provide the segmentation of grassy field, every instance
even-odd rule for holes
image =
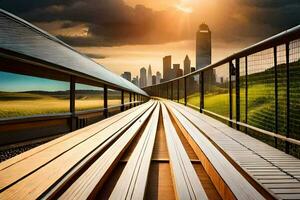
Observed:
[[[69,99],[68,95],[62,94],[48,94],[28,93],[24,92],[20,93],[12,92],[0,92],[0,118],[16,117],[21,116],[26,116],[44,114],[49,114],[69,112]],[[77,111],[95,109],[103,107],[103,102],[100,98],[100,95],[81,95],[76,96],[75,105]],[[107,102],[109,106],[120,104],[120,100],[116,99],[111,99]]]

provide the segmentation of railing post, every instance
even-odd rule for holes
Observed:
[[[133,100],[135,103],[136,99],[136,93],[134,93],[133,96]],[[136,105],[134,102],[133,106],[135,107]]]
[[[171,85],[171,99],[173,102],[173,80],[170,85]]]
[[[104,98],[103,96],[104,104],[104,117],[107,118],[108,116],[108,94],[107,85],[104,85],[103,89],[104,87]]]
[[[287,75],[286,80],[287,88],[286,97],[287,115],[287,128],[286,137],[290,137],[290,80],[289,63],[289,43],[290,42],[286,43],[286,75]],[[289,146],[290,146],[289,142],[286,141],[285,144],[285,149],[286,153],[289,153]]]
[[[236,80],[235,84],[236,82],[236,121],[239,122],[240,122],[240,59],[238,58],[236,58],[236,69],[235,74]],[[238,124],[236,124],[237,131],[238,130],[240,130],[240,128]]]
[[[186,107],[187,103],[187,86],[186,88],[187,84],[186,81],[187,83],[186,78],[185,76],[184,78],[184,102]]]
[[[200,80],[199,82],[200,84],[200,112],[203,113],[204,105],[204,91],[205,93],[204,88],[204,71],[201,71],[199,76]]]
[[[245,60],[245,122],[247,125],[248,121],[248,58],[246,55]],[[248,133],[248,129],[246,126],[246,133]]]
[[[178,78],[177,83],[177,101],[179,104],[179,98],[180,100],[179,93],[179,86],[180,88],[179,84],[180,82]]]
[[[229,64],[229,120],[230,118],[229,126],[233,127],[232,126],[232,121],[231,123],[232,117],[232,71],[234,68],[232,61],[230,61]]]
[[[274,90],[275,94],[275,133],[278,134],[278,104],[278,79],[277,62],[277,48],[276,45],[273,49],[274,53],[273,51],[274,59],[274,68],[275,84]],[[278,144],[277,138],[275,136],[274,138],[275,148],[277,148]]]
[[[131,105],[132,101],[132,93],[130,91],[129,95],[130,107],[131,109],[132,107],[132,103]]]
[[[121,111],[122,111],[126,110],[124,108],[124,90],[121,90]]]
[[[76,129],[76,124],[75,107],[75,80],[74,76],[71,76],[70,81],[70,114],[71,112],[70,127],[71,131],[77,130]]]

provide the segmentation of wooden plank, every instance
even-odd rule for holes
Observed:
[[[131,109],[113,116],[91,125],[78,130],[74,131],[63,136],[46,143],[25,152],[5,161],[0,163],[0,171],[7,168],[28,158],[38,153],[42,152],[50,147],[51,147],[67,140],[80,134],[84,134],[85,133],[94,127],[98,127],[99,130],[101,130],[101,126],[105,127],[127,115],[132,112],[137,110],[139,108],[135,108]]]
[[[166,104],[170,110],[178,120],[182,126],[191,137],[201,150],[218,173],[220,177],[224,180],[226,184],[237,199],[264,199],[262,195],[254,189],[252,185],[234,168],[231,164],[214,146],[198,129],[170,104],[166,102]],[[211,177],[214,184],[218,184],[216,177]],[[216,185],[215,186],[219,189],[219,193],[222,195],[223,189]],[[205,168],[205,160],[203,163],[203,158],[199,157]],[[225,198],[224,193],[222,198]],[[207,168],[206,171],[211,170]]]
[[[147,181],[151,160],[155,139],[158,123],[159,118],[160,106],[158,105],[155,110],[150,119],[138,143],[130,157],[126,166],[117,182],[109,199],[143,199],[144,197]]]
[[[87,157],[93,152],[101,153],[101,151],[115,139],[120,134],[136,120],[138,113],[133,112],[126,117],[103,130],[98,133],[92,137],[76,146],[50,162],[46,165],[39,169],[29,176],[24,178],[1,193],[0,194],[0,198],[4,197],[7,199],[11,199],[36,198],[43,194],[46,190],[59,180],[69,171],[77,167],[76,165],[80,164],[82,160]],[[149,108],[147,107],[152,105],[152,104],[147,104],[149,105],[137,111],[141,114]],[[57,151],[57,149],[53,149],[53,151]],[[3,181],[1,178],[1,182]]]
[[[140,119],[136,121],[133,125],[129,127],[127,131],[114,143],[82,174],[58,199],[84,199],[91,198],[95,197],[97,191],[100,189],[106,178],[108,178],[109,174],[122,155],[142,126],[146,121],[152,112],[155,106],[153,106],[143,114]]]
[[[289,170],[294,170],[299,168],[300,160],[295,158],[269,146],[266,144],[240,132],[231,128],[224,124],[216,120],[204,115],[178,104],[174,103],[169,103],[171,104],[180,112],[189,118],[198,128],[206,133],[208,138],[212,141],[239,165],[245,172],[267,190],[274,194],[268,187],[267,184],[270,182],[256,178],[253,173],[259,171],[269,169],[274,169],[274,171],[282,171],[285,175],[284,179],[291,179],[294,184],[299,183],[299,179],[295,179],[292,174]],[[278,180],[274,180],[272,181],[278,183]],[[280,194],[277,198],[281,198]],[[235,147],[240,146],[240,149]],[[248,162],[244,159],[247,158]],[[286,180],[283,182],[287,182]]]
[[[167,110],[164,104],[162,104],[162,111],[164,127],[170,160],[173,182],[175,186],[176,195],[178,199],[208,199],[201,183],[194,168],[193,167],[185,150],[180,140],[179,136],[178,136],[170,118]]]

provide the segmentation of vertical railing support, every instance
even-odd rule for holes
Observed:
[[[135,103],[136,99],[136,93],[134,93],[133,96],[133,100]],[[134,102],[133,106],[135,107],[136,105]]]
[[[186,107],[187,103],[187,79],[188,78],[184,77],[184,104]]]
[[[130,91],[129,96],[130,108],[132,108],[132,93]]]
[[[179,103],[180,96],[178,95],[180,94],[179,91],[180,85],[179,84],[180,82],[178,78],[177,83],[177,102]]]
[[[124,90],[121,90],[121,112],[125,110],[124,101]]]
[[[76,125],[77,127],[76,123],[75,108],[75,79],[72,75],[70,78],[70,114],[71,112],[70,127],[71,131],[72,131],[76,130]]]
[[[248,58],[246,55],[245,60],[245,122],[247,125],[248,121]],[[246,126],[246,133],[248,133],[248,129]]]
[[[274,68],[275,84],[274,90],[275,94],[275,133],[278,134],[278,77],[277,60],[277,49],[276,45],[273,49],[274,53],[273,51],[274,59]],[[274,137],[275,148],[277,148],[278,144],[278,142],[276,137]]]
[[[108,116],[108,92],[107,85],[104,85],[103,89],[104,87],[104,94],[102,95],[104,95],[103,99],[104,103],[104,117],[107,118]]]
[[[205,93],[204,88],[204,71],[201,71],[199,75],[200,81],[199,80],[200,88],[200,112],[203,113],[204,105],[204,91]]]
[[[287,113],[287,117],[286,121],[287,125],[286,137],[290,137],[290,80],[289,63],[289,43],[286,43],[286,83],[287,87],[286,96],[287,94],[286,99]],[[286,141],[285,144],[285,152],[287,153],[291,152],[288,150],[290,150],[289,146],[290,146],[289,142]]]
[[[236,88],[236,121],[239,122],[240,122],[240,59],[238,58],[236,58],[235,76],[236,78],[235,82]],[[238,130],[240,130],[240,128],[238,124],[236,124],[237,131]]]
[[[171,99],[173,102],[173,81],[170,83],[171,87]]]
[[[232,61],[230,61],[229,64],[229,117],[230,121],[229,122],[229,126],[233,127],[232,126],[232,121],[231,123],[232,117],[232,76],[234,68]]]

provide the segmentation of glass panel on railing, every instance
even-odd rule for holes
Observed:
[[[275,84],[274,61],[274,53],[273,48],[271,48],[248,56],[248,124],[266,130],[274,132],[275,130]]]
[[[203,78],[204,78],[204,109],[215,113],[221,115],[225,117],[229,117],[229,64],[227,63],[220,66],[210,69],[205,70]]]
[[[176,101],[177,103],[178,99],[178,81],[176,80],[174,81],[173,82],[173,101]]]
[[[107,98],[108,96],[108,107],[111,107],[121,105],[121,91],[112,89],[108,89],[107,92],[108,90]],[[132,95],[132,102],[133,100],[133,93]]]
[[[199,81],[199,74],[195,74],[197,75],[188,76],[186,79],[187,93],[187,105],[188,105],[194,108],[200,108],[200,104]]]
[[[124,103],[126,103],[130,102],[130,96],[129,92],[124,91]]]
[[[286,50],[285,45],[281,45],[277,47],[277,73],[278,101],[278,105],[277,103],[278,109],[278,133],[284,135],[286,135],[286,127],[287,101],[287,87],[286,80],[287,82],[286,55]]]
[[[172,91],[173,88],[172,87],[172,82],[171,82],[169,83],[168,84],[168,99],[172,100],[170,99],[172,99],[172,94],[173,96]]]
[[[69,112],[70,105],[69,96],[69,90],[70,86],[69,82],[58,81],[49,79],[11,73],[0,71],[0,118],[18,117],[36,115],[51,114],[58,113],[62,113]]]
[[[183,103],[184,105],[185,101],[184,97],[185,93],[185,87],[184,78],[180,78],[182,79],[179,79],[179,103]]]
[[[240,58],[240,75],[239,79],[240,83],[239,88],[240,86],[240,121],[244,123],[247,123],[246,118],[247,117],[246,114],[247,113],[246,108],[246,77],[246,58],[244,57],[242,58]]]
[[[91,110],[103,108],[103,88],[79,83],[76,83],[75,88],[75,110],[78,111],[87,110]]]
[[[290,89],[290,137],[294,138],[299,140],[300,138],[300,39],[293,41],[290,43],[289,50],[290,48],[289,57],[289,61]]]

